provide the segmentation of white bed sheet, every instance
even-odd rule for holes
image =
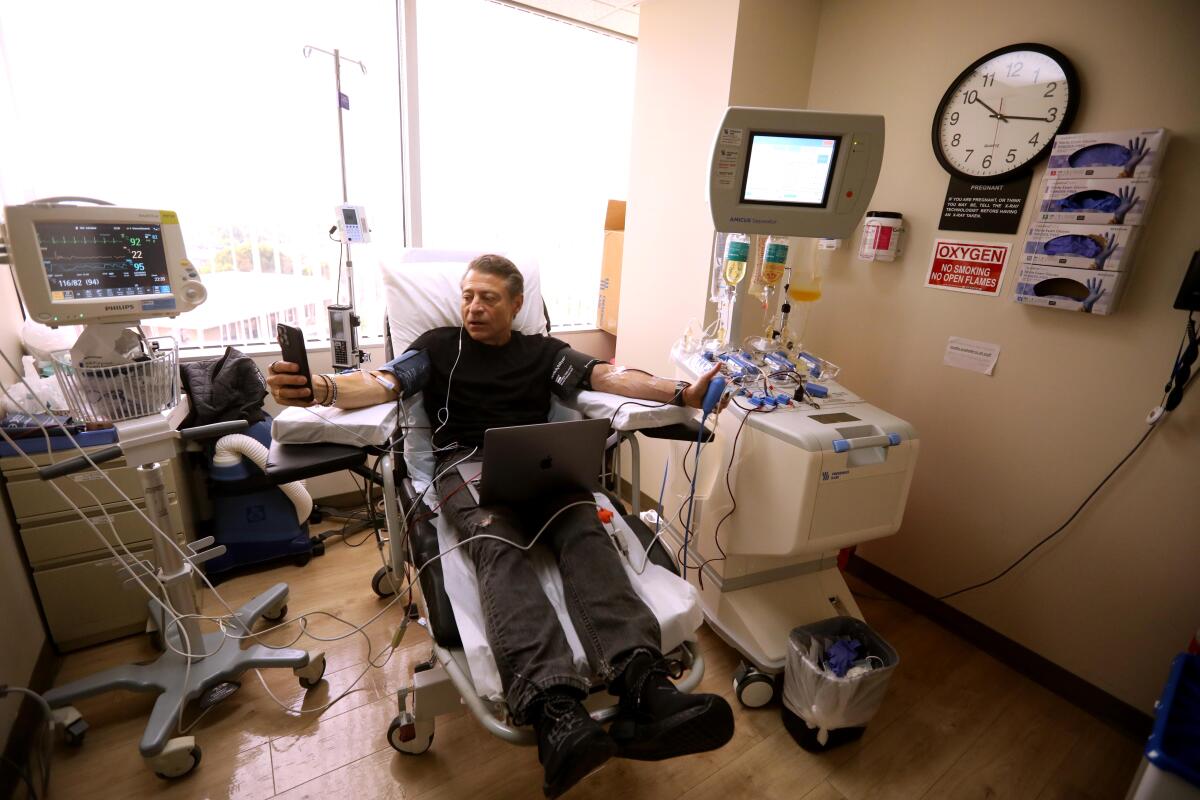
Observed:
[[[613,523],[631,555],[622,562],[635,590],[660,622],[662,652],[669,652],[685,641],[694,642],[703,617],[697,590],[687,582],[665,569],[652,563],[648,563],[640,576],[629,562],[641,568],[644,551],[640,542],[618,514],[614,514]],[[499,702],[503,697],[500,675],[486,638],[477,576],[464,548],[457,548],[441,558],[445,585],[454,613],[475,687],[479,697]],[[590,674],[581,642],[570,621],[566,607],[561,577],[547,548],[535,547],[528,551],[536,573],[559,618],[580,674]],[[443,514],[436,517],[440,550],[444,553],[458,541],[458,535]],[[597,502],[613,511],[611,503],[602,495],[597,495]]]

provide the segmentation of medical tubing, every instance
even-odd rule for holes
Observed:
[[[160,603],[171,619],[183,640],[184,650],[180,650],[174,646],[169,637],[169,626],[164,624],[161,633],[164,646],[184,659],[184,685],[188,683],[190,676],[191,660],[195,657],[204,658],[218,653],[228,639],[233,638],[238,640],[254,638],[298,621],[304,621],[308,615],[323,614],[352,627],[352,631],[342,636],[327,639],[308,632],[306,622],[293,643],[306,634],[317,641],[333,641],[348,637],[356,633],[362,634],[368,641],[368,662],[370,662],[373,648],[370,638],[363,629],[372,623],[396,603],[396,599],[389,603],[363,625],[354,628],[353,624],[330,613],[321,611],[308,612],[279,625],[242,637],[230,633],[224,629],[223,620],[236,619],[236,614],[201,570],[194,570],[209,587],[218,601],[230,614],[226,617],[213,617],[199,614],[183,615],[171,606],[163,584],[155,573],[150,575],[163,591],[161,597],[152,592],[132,568],[127,568],[132,578],[151,600]],[[217,621],[223,634],[220,645],[211,653],[196,654],[186,628],[179,623],[186,618],[193,618]],[[92,464],[94,468],[126,502],[150,524],[152,530],[161,536],[179,551],[180,555],[190,563],[190,554],[186,553],[171,536],[166,535],[112,480],[105,472]],[[121,559],[120,555],[89,518],[56,483],[50,482],[51,486],[68,505],[76,512],[102,543],[116,558]],[[340,695],[321,708],[297,711],[283,704],[267,689],[273,700],[285,711],[299,713],[324,710],[350,693],[366,670]],[[7,432],[0,428],[0,436],[32,466],[37,469],[37,463],[15,444]],[[104,507],[90,490],[82,486],[104,512],[114,536],[126,553],[130,553],[125,543],[121,540]],[[85,451],[65,427],[60,424],[66,435],[85,460],[91,462],[90,454]],[[175,713],[177,730],[183,734],[183,713],[187,702],[184,698]],[[22,405],[15,402],[1,383],[0,392],[25,413],[30,413]],[[32,397],[49,413],[49,407],[25,384]],[[12,368],[8,358],[0,350],[0,357]],[[188,731],[200,721],[199,717],[188,727]],[[39,423],[44,433],[48,434],[45,426]],[[262,681],[261,672],[255,669],[259,676]],[[397,591],[397,601],[400,595]]]
[[[218,440],[215,445],[214,462],[219,458],[226,457],[240,462],[241,457],[245,457],[255,464],[265,475],[268,458],[268,449],[252,437],[242,434],[226,435]],[[294,506],[298,522],[302,524],[308,520],[313,506],[312,498],[302,482],[297,481],[277,486],[284,493]]]
[[[693,467],[693,472],[688,503],[688,510],[683,539],[682,566],[684,577],[687,575],[688,546],[690,539],[696,481],[698,474],[698,463],[703,443],[702,440],[705,429],[701,424],[697,439]]]

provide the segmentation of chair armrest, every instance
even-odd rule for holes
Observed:
[[[366,461],[368,450],[364,448],[337,444],[282,444],[273,440],[269,450],[265,473],[276,484],[288,483],[346,469],[361,467]]]

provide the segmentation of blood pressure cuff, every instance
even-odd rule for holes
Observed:
[[[379,370],[389,372],[399,380],[402,391],[402,397],[406,399],[421,391],[427,384],[431,369],[431,363],[427,352],[423,350],[417,351],[410,350],[393,359],[382,366]]]
[[[592,389],[590,380],[594,367],[601,361],[568,347],[561,348],[555,355],[551,375],[552,382],[551,391],[560,398],[571,398],[580,391]]]

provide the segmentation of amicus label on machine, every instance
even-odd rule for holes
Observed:
[[[1007,244],[937,239],[934,244],[930,268],[925,283],[927,287],[991,296],[998,295],[1003,282],[1003,275],[1011,247]]]

